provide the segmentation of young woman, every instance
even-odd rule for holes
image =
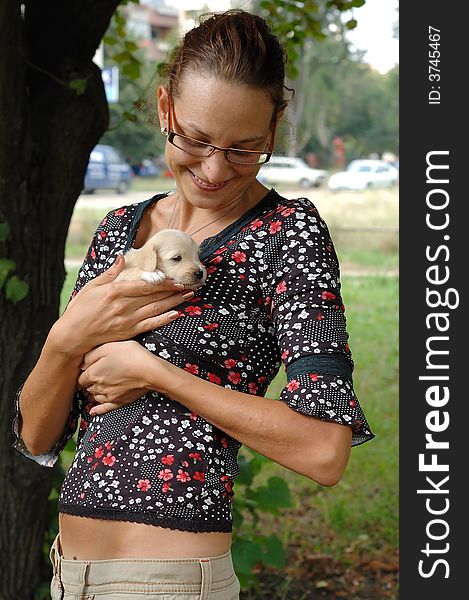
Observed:
[[[284,81],[285,51],[263,19],[240,10],[212,15],[187,34],[167,67],[166,78],[158,88],[158,113],[161,129],[167,140],[165,157],[177,183],[174,193],[160,194],[143,203],[110,211],[97,229],[66,311],[52,328],[36,366],[18,393],[15,448],[44,466],[52,466],[81,420],[76,455],[63,483],[58,504],[60,531],[50,551],[55,574],[51,586],[52,597],[162,598],[233,600],[239,596],[239,585],[231,561],[233,483],[239,470],[235,457],[242,444],[325,486],[335,485],[345,471],[351,446],[373,438],[352,386],[353,363],[347,341],[336,254],[326,226],[312,203],[304,198],[288,200],[261,185],[255,176],[273,152],[276,126],[286,105]],[[187,231],[200,246],[200,255],[209,272],[204,286],[195,293],[179,289],[170,279],[161,284],[113,282],[125,264],[119,255],[131,247],[140,248],[151,235],[166,227]],[[283,362],[289,380],[277,402],[263,397]]]

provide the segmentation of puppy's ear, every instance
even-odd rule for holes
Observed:
[[[154,271],[157,266],[157,250],[154,244],[147,244],[140,249],[141,256],[141,260],[140,265],[143,270],[148,271]]]

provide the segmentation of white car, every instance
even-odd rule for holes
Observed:
[[[323,170],[310,168],[301,158],[291,157],[278,157],[274,156],[266,163],[261,168],[257,177],[261,183],[269,185],[288,184],[305,188],[310,187],[318,187],[326,180],[327,172]]]
[[[391,164],[385,161],[377,159],[361,159],[351,161],[347,167],[346,171],[336,173],[330,176],[328,182],[328,186],[331,191],[348,190],[359,191],[373,187],[389,187],[397,184],[399,179],[399,170]]]

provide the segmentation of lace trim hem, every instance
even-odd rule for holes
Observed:
[[[94,508],[88,508],[80,506],[63,504],[58,502],[58,512],[76,516],[119,521],[126,521],[147,524],[175,530],[194,532],[232,532],[232,522],[202,521],[189,521],[185,519],[176,517],[161,516],[153,513],[138,513],[122,510],[114,510]]]

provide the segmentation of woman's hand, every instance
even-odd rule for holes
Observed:
[[[154,284],[142,281],[114,281],[125,265],[125,257],[118,257],[113,265],[104,273],[87,283],[82,289],[70,302],[66,310],[51,330],[51,338],[57,350],[68,355],[74,359],[83,357],[85,353],[104,343],[130,339],[143,332],[158,328],[167,324],[183,315],[170,309],[191,298],[194,294],[173,280],[167,279],[161,283]]]
[[[150,389],[145,376],[148,371],[154,369],[159,360],[136,341],[124,341],[104,344],[86,354],[81,366],[83,370],[78,379],[78,386],[87,392],[98,405],[92,408],[90,412],[91,416],[104,414],[123,405],[131,403],[143,395]]]

